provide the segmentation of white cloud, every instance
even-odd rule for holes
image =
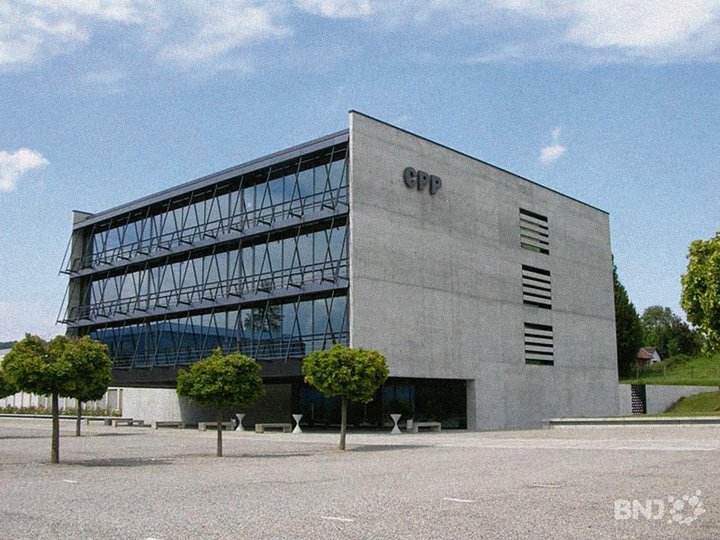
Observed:
[[[295,4],[302,10],[315,14],[331,18],[355,18],[371,15],[374,11],[373,1],[367,0],[295,0]]]
[[[12,154],[5,151],[0,151],[0,192],[11,192],[16,188],[17,184],[26,173],[32,170],[48,165],[49,161],[40,154],[32,150],[25,148],[21,148]]]
[[[660,48],[682,44],[702,32],[711,30],[714,22],[717,31],[718,1],[691,0],[653,1],[644,0],[639,2],[635,1],[626,1],[607,3],[592,1],[579,2],[575,6],[576,21],[569,30],[567,37],[569,41],[594,48],[615,47],[635,49]]]
[[[542,164],[547,165],[551,164],[561,157],[566,151],[566,147],[560,144],[553,144],[542,148],[540,154],[539,159]]]
[[[20,66],[37,62],[54,55],[71,51],[75,47],[89,42],[93,33],[93,27],[99,23],[138,24],[143,21],[143,12],[151,5],[151,0],[117,0],[110,2],[98,0],[0,0],[0,67]]]
[[[614,0],[610,2],[599,2],[595,0],[577,0],[573,2],[565,2],[561,0],[496,0],[496,5],[511,14],[527,30],[530,26],[530,32],[519,39],[526,54],[532,55],[533,44],[541,43],[545,44],[545,53],[560,54],[563,47],[577,46],[580,53],[594,53],[594,61],[607,62],[625,60],[629,58],[642,58],[659,63],[699,59],[716,60],[720,49],[720,0]],[[545,24],[544,35],[537,37],[532,34],[532,27],[537,23]],[[548,36],[552,45],[547,52]]]
[[[563,155],[564,155],[567,149],[564,145],[560,144],[561,127],[555,127],[551,133],[552,144],[547,145],[541,149],[539,157],[540,162],[544,165],[549,165],[555,162]]]
[[[126,40],[140,52],[186,67],[194,64],[215,62],[238,49],[267,39],[291,34],[290,28],[277,22],[277,18],[286,12],[285,4],[267,1],[253,2],[246,0],[216,0],[212,2],[202,2],[198,0],[117,0],[110,2],[103,0],[0,0],[0,68],[16,67],[37,63],[57,55],[67,54],[78,47],[90,44],[100,32],[117,31],[118,40]]]
[[[252,69],[255,59],[263,53],[262,45],[293,36],[304,14],[313,14],[320,18],[311,29],[297,29],[297,35],[307,31],[322,32],[320,25],[331,25],[338,19],[356,19],[377,37],[376,44],[404,36],[422,36],[422,39],[407,39],[404,46],[418,58],[445,54],[457,56],[441,60],[455,60],[467,50],[465,62],[479,63],[538,60],[571,60],[590,64],[639,60],[657,63],[720,60],[720,0],[573,0],[492,0],[484,3],[473,0],[291,0],[215,0],[211,2],[189,0],[0,0],[0,70],[31,65],[93,45],[101,37],[122,44],[124,48],[186,70],[202,65],[214,69]],[[328,50],[337,44],[327,43]]]
[[[168,35],[170,43],[162,48],[160,57],[182,66],[187,67],[224,58],[228,53],[235,52],[249,44],[267,39],[285,36],[291,33],[290,29],[274,22],[274,11],[270,7],[256,6],[249,6],[242,2],[227,1],[221,2],[190,4],[186,5],[185,35],[190,34],[189,38],[174,42],[174,37]]]

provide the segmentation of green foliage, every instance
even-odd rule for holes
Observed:
[[[5,414],[47,415],[53,414],[50,408],[39,406],[16,407],[9,405],[0,408],[0,413]],[[82,411],[83,417],[92,416],[99,416],[106,417],[114,416],[118,417],[121,414],[116,410],[107,406],[107,408],[101,408],[85,409],[84,407]],[[77,415],[77,409],[73,407],[69,407],[60,410],[58,415],[74,417]]]
[[[691,357],[687,355],[680,354],[641,370],[636,378],[635,372],[620,381],[624,383],[636,384],[693,385],[720,386],[720,353],[710,356],[702,356]]]
[[[265,390],[261,378],[256,374],[261,368],[253,359],[239,353],[232,353],[224,356],[219,348],[213,351],[210,356],[193,364],[188,370],[178,372],[177,389],[177,394],[203,404],[221,409],[236,406],[247,406],[264,394]]]
[[[617,352],[618,370],[621,377],[631,374],[635,365],[637,353],[643,342],[643,332],[639,317],[636,309],[630,301],[626,290],[619,280],[615,266],[613,266],[614,292],[615,307]]]
[[[641,322],[643,329],[645,346],[655,346],[661,358],[665,359],[679,354],[694,355],[700,351],[701,339],[697,332],[692,329],[677,315],[672,312],[670,308],[658,306],[652,306],[645,309],[641,317]]]
[[[94,401],[101,399],[112,382],[112,377],[111,373],[112,363],[109,357],[107,345],[91,339],[86,336],[79,340],[70,342],[63,351],[64,359],[72,364],[74,376],[69,384],[69,396],[77,399],[81,402]]]
[[[388,376],[388,371],[385,359],[379,352],[360,348],[353,349],[340,345],[334,345],[330,350],[312,352],[303,360],[302,371],[306,381],[328,397],[340,396],[353,401],[359,401],[365,403],[371,401],[376,390],[384,383]]]
[[[686,312],[688,321],[695,325],[704,333],[706,340],[704,345],[706,352],[720,350],[720,230],[714,237],[708,240],[697,240],[691,243],[689,248],[687,273],[681,277],[682,288],[681,305]]]
[[[10,396],[18,392],[18,389],[14,382],[8,377],[2,369],[0,369],[0,399],[5,397]]]
[[[38,337],[27,334],[25,338],[15,344],[11,350],[3,359],[3,371],[20,390],[41,395],[48,395],[55,394],[65,397],[72,397],[69,391],[72,387],[73,370],[68,358],[63,354],[71,340],[64,336],[58,336],[48,343]]]
[[[100,400],[111,382],[111,361],[107,353],[107,346],[87,337],[74,341],[65,336],[57,336],[49,342],[28,334],[24,339],[16,343],[11,350],[3,359],[3,370],[7,376],[20,390],[41,395],[57,394],[62,397],[76,398],[82,401]]]

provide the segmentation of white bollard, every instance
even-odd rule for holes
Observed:
[[[302,431],[300,427],[300,421],[303,415],[301,414],[293,414],[292,416],[296,423],[296,425],[292,433],[296,434],[297,433],[302,433]]]
[[[401,432],[398,426],[398,422],[403,414],[389,414],[392,419],[394,423],[394,425],[392,429],[391,434],[401,434]]]

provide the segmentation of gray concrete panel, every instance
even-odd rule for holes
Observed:
[[[615,414],[618,408],[611,259],[608,216],[604,212],[479,161],[355,112],[350,114],[350,331],[352,345],[376,348],[386,354],[392,376],[456,378],[474,381],[468,400],[474,402],[475,414],[467,417],[480,429],[535,425],[548,416]],[[554,326],[555,366],[525,365],[524,357],[524,321]],[[552,311],[523,305],[521,267],[525,264],[552,271]],[[549,256],[520,248],[519,208],[547,216],[550,239]],[[442,177],[442,188],[435,194],[406,187],[402,173],[407,166]]]

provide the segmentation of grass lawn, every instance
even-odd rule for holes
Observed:
[[[620,383],[635,384],[693,385],[720,386],[720,353],[715,355],[692,358],[683,357],[670,359],[653,365],[646,369],[639,372],[639,377],[621,379]]]
[[[709,392],[682,398],[665,413],[665,415],[676,416],[709,416],[720,415],[720,392]]]

